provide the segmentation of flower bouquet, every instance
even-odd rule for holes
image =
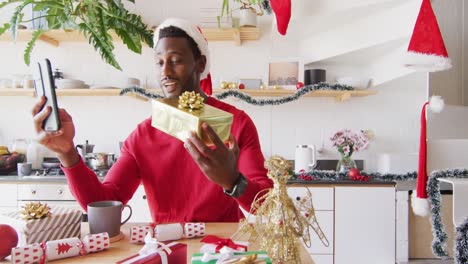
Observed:
[[[341,156],[341,158],[337,165],[337,171],[340,172],[347,173],[350,168],[355,168],[356,166],[355,162],[351,157],[353,153],[363,149],[367,148],[369,144],[370,132],[362,130],[357,133],[349,129],[344,129],[336,132],[330,139],[332,141],[333,147],[336,147]]]

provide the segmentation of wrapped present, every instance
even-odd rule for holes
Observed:
[[[196,103],[191,104],[185,102],[191,100],[190,98],[180,101],[186,97],[195,97],[199,94],[185,92],[179,99],[175,98],[169,98],[154,100],[152,102],[152,126],[181,140],[181,141],[185,141],[189,136],[190,131],[195,131],[202,140],[208,145],[212,144],[211,140],[203,133],[201,133],[201,125],[204,121],[211,126],[222,141],[226,141],[229,139],[231,126],[233,119],[233,115],[232,114],[206,104],[200,103],[195,99]],[[193,109],[189,107],[193,105]]]
[[[196,253],[192,255],[191,262],[193,264],[208,264],[225,263],[223,262],[229,263],[233,263],[237,262],[244,263],[257,263],[254,261],[262,260],[267,264],[271,264],[272,262],[268,255],[266,251],[250,251],[246,252],[240,252],[218,253]]]
[[[73,237],[64,239],[56,240],[16,247],[11,250],[11,262],[17,264],[45,263],[49,261],[73,257],[87,254],[103,250],[109,248],[109,237],[107,233],[100,233],[98,234],[91,234],[86,236],[82,242],[78,237]]]
[[[50,210],[50,216],[39,219],[33,219],[25,220],[24,217],[20,211],[16,211],[0,215],[0,223],[11,225],[17,231],[19,239],[18,245],[20,246],[65,238],[76,237],[80,237],[81,229],[82,212],[78,210],[74,210],[69,208],[59,207],[52,207]]]
[[[201,254],[202,253],[215,253],[222,252],[224,249],[224,252],[246,252],[248,249],[248,242],[240,241],[234,241],[228,238],[221,238],[213,235],[209,235],[205,237],[199,242],[205,243],[200,249]]]
[[[187,255],[187,245],[182,243],[174,242],[167,244],[162,243],[151,237],[149,233],[145,238],[145,245],[139,252],[139,254],[133,255],[116,263],[121,264],[154,264],[177,263],[186,263]]]

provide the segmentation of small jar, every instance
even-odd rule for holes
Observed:
[[[28,147],[28,143],[26,139],[22,138],[17,138],[19,139],[15,139],[11,147],[11,151],[26,155]]]

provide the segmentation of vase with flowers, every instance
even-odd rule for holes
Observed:
[[[356,164],[352,156],[353,153],[363,149],[367,149],[369,142],[369,133],[362,130],[357,133],[349,129],[344,129],[336,132],[330,139],[332,141],[333,147],[336,147],[341,156],[336,168],[336,171],[342,173],[346,173],[352,168],[356,168]]]

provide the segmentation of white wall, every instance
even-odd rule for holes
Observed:
[[[378,95],[352,99],[342,103],[335,102],[334,98],[305,98],[285,105],[260,107],[229,99],[229,102],[248,112],[258,127],[260,138],[265,155],[278,154],[293,159],[295,144],[324,144],[327,150],[322,158],[337,158],[337,152],[331,148],[328,139],[334,131],[344,128],[363,129],[372,129],[377,136],[368,150],[357,154],[357,158],[366,158],[371,166],[376,153],[385,152],[409,153],[416,152],[418,148],[420,107],[426,99],[426,74],[414,73],[382,84],[376,87]],[[127,97],[59,97],[59,104],[72,114],[77,128],[75,143],[80,144],[86,139],[97,145],[95,151],[118,151],[118,141],[123,140],[141,120],[150,115],[150,103]],[[34,52],[33,57],[48,56],[56,67],[60,68],[68,77],[81,79],[90,84],[108,85],[122,87],[126,77],[136,77],[149,87],[155,87],[153,61],[151,49],[146,48],[142,55],[135,55],[125,50],[120,44],[116,45],[116,54],[124,72],[120,72],[101,62],[98,54],[86,43],[67,43],[54,48],[39,42]],[[278,43],[271,43],[271,17],[262,17],[261,28],[261,40],[252,42],[244,42],[240,47],[231,42],[210,42],[213,64],[212,72],[215,85],[221,80],[233,80],[237,78],[261,78],[266,81],[268,61],[297,55],[293,49],[290,56],[287,49],[275,50]],[[0,100],[0,144],[9,144],[16,137],[32,137],[32,127],[30,113],[34,98],[2,96]],[[29,69],[23,63],[22,55],[24,43],[14,43],[0,42],[0,78],[8,78],[13,74],[29,74]],[[284,40],[274,37],[275,42]],[[336,41],[346,41],[338,37]]]

